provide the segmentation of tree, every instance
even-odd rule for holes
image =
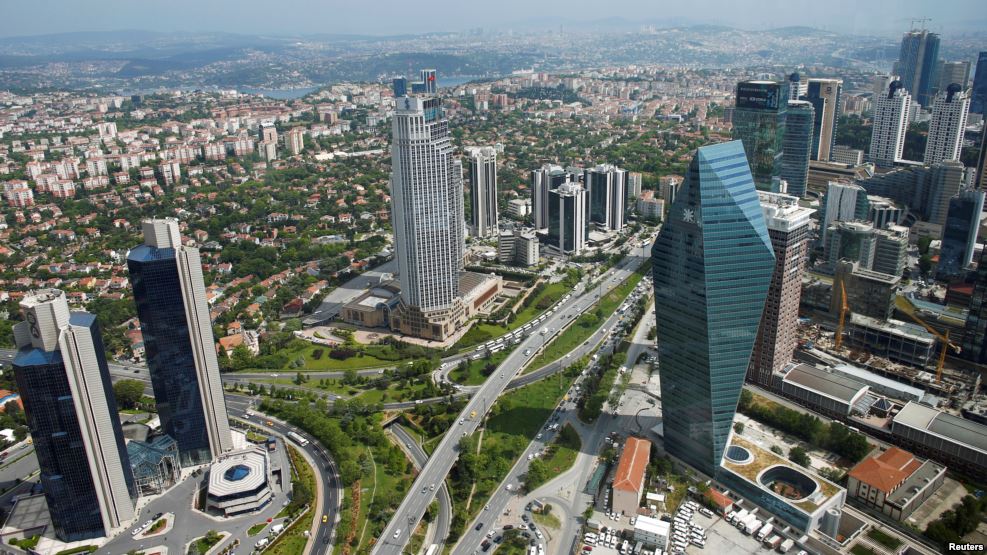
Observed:
[[[794,446],[789,451],[789,459],[799,465],[807,468],[810,464],[810,460],[807,453],[803,448],[799,446]]]
[[[734,432],[739,435],[743,433],[745,426],[743,422],[738,422],[734,423],[733,428]]]
[[[144,386],[143,382],[133,379],[123,379],[114,384],[113,389],[116,400],[119,406],[128,409],[136,408],[142,397],[144,390]]]
[[[753,395],[750,391],[742,388],[738,405],[738,411],[744,411],[748,409],[751,405],[753,401]]]
[[[918,263],[920,272],[924,275],[928,275],[932,268],[932,259],[931,255],[927,254],[923,254],[919,259]]]

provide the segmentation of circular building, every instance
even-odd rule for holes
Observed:
[[[228,516],[232,516],[256,510],[264,506],[272,499],[273,493],[270,486],[270,467],[267,453],[261,449],[253,448],[245,450],[233,452],[220,459],[210,467],[207,494],[207,509]]]

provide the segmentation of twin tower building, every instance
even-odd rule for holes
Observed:
[[[63,291],[50,289],[33,292],[20,303],[24,319],[13,328],[18,351],[12,364],[40,467],[40,478],[56,536],[66,542],[104,536],[133,519],[138,494],[124,440],[98,322],[92,313],[70,311]],[[233,447],[218,365],[198,250],[182,245],[177,220],[157,219],[143,222],[144,243],[131,251],[127,261],[143,336],[150,377],[163,432],[175,439],[182,467],[204,464]]]

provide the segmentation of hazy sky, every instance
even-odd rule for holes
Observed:
[[[66,32],[135,29],[159,31],[216,31],[277,34],[318,33],[396,34],[462,30],[475,27],[528,29],[538,22],[556,27],[561,23],[619,18],[632,22],[716,23],[751,29],[793,25],[809,25],[832,30],[862,34],[897,34],[909,27],[911,18],[931,17],[930,29],[944,33],[987,29],[987,0],[412,0],[81,0],[0,0],[0,36],[31,35]]]

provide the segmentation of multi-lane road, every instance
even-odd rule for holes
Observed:
[[[558,304],[546,320],[539,324],[540,330],[523,340],[476,391],[460,415],[457,423],[444,436],[379,538],[372,552],[376,554],[400,554],[435,495],[438,486],[444,481],[459,455],[458,446],[461,438],[474,433],[481,424],[487,412],[517,373],[532,360],[545,345],[564,327],[593,306],[597,295],[605,294],[629,277],[648,256],[643,248],[637,247],[617,267],[607,272],[599,286],[587,292],[583,283],[578,284],[568,299]]]
[[[439,506],[435,521],[435,526],[430,543],[442,545],[448,536],[451,524],[452,510],[451,498],[444,481],[438,488],[438,496]],[[411,456],[416,469],[420,470],[428,462],[428,456],[417,442],[399,425],[394,425],[389,428],[397,439],[402,442],[407,453]]]

